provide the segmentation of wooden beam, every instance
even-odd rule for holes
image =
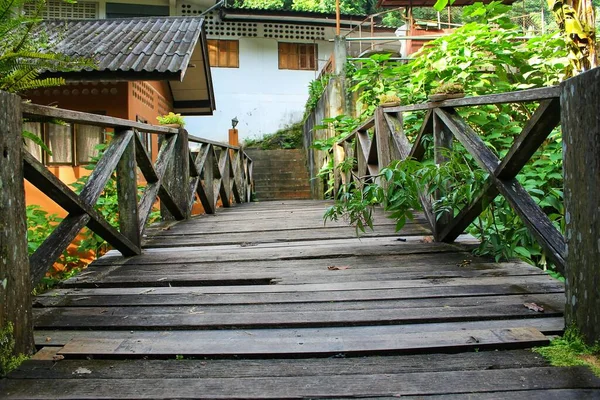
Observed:
[[[564,268],[565,246],[563,237],[546,215],[537,204],[515,178],[506,180],[495,177],[494,172],[500,163],[499,159],[492,153],[482,140],[464,120],[453,110],[436,109],[435,112],[455,136],[465,147],[474,158],[475,162],[485,171],[490,174],[498,190],[506,199],[517,214],[528,228],[530,232],[546,252],[549,257],[557,266],[560,271]]]
[[[24,354],[29,355],[34,350],[31,303],[31,289],[28,254],[25,196],[23,176],[21,151],[23,139],[22,134],[21,100],[19,96],[0,91],[0,329],[5,329],[8,323],[12,324],[15,343],[12,355]]]
[[[433,109],[441,107],[459,107],[496,104],[517,103],[532,102],[545,100],[559,97],[560,90],[558,86],[550,87],[538,88],[512,92],[472,97],[467,97],[459,99],[452,99],[439,102],[430,102],[412,105],[385,108],[384,112],[388,113],[392,113],[423,110]]]
[[[162,134],[171,134],[176,133],[177,129],[160,126],[156,126],[129,120],[106,116],[75,111],[39,105],[31,103],[22,103],[23,117],[35,120],[48,121],[48,120],[57,119],[72,123],[80,123],[88,125],[99,126],[107,128],[124,129],[136,129],[143,132]]]
[[[141,231],[139,228],[139,215],[137,195],[137,174],[136,156],[135,145],[135,139],[129,141],[117,165],[117,190],[119,217],[120,232],[132,242],[136,247],[141,248]],[[138,137],[134,133],[133,137]]]
[[[135,255],[140,253],[140,248],[108,223],[102,215],[92,206],[81,202],[77,195],[65,184],[54,175],[46,169],[47,168],[25,150],[23,150],[24,177],[37,188],[69,213],[74,215],[87,214],[90,218],[86,225],[124,255],[128,256]],[[47,260],[48,264],[45,267],[41,266],[31,267],[37,271],[39,267],[45,273],[55,260]],[[39,281],[43,275],[38,275],[42,272],[36,272]]]

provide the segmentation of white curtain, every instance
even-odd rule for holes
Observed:
[[[48,157],[49,163],[66,164],[72,164],[73,160],[72,147],[72,128],[71,124],[61,125],[49,123],[48,126],[48,145],[53,155]]]
[[[75,126],[76,132],[76,143],[77,163],[82,164],[89,163],[93,157],[97,155],[98,151],[95,147],[103,142],[104,131],[102,127],[86,125],[78,125]]]
[[[25,146],[27,150],[32,155],[39,161],[42,162],[42,151],[41,146],[37,144],[30,139],[26,138],[25,141]],[[25,122],[23,125],[23,130],[31,133],[41,139],[42,135],[41,123],[33,122]]]

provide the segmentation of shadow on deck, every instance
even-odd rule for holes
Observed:
[[[144,255],[128,258],[109,253],[83,273],[56,289],[35,299],[36,342],[41,351],[0,384],[0,397],[9,399],[86,398],[318,398],[369,397],[513,399],[567,399],[600,398],[600,381],[584,368],[554,368],[526,348],[547,343],[549,336],[563,331],[564,286],[539,270],[520,262],[496,263],[473,256],[467,249],[474,244],[466,236],[457,244],[431,243],[424,219],[419,217],[396,235],[393,222],[378,214],[375,231],[356,239],[354,229],[341,223],[321,223],[325,203],[308,200],[246,204],[183,222],[164,224],[149,231]],[[545,308],[543,313],[532,311],[523,304],[534,303]]]

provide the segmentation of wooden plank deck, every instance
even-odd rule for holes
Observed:
[[[341,222],[323,225],[322,216],[327,203],[312,201],[278,201],[242,205],[180,223],[165,223],[149,230],[143,255],[125,259],[115,253],[108,254],[84,272],[57,289],[35,298],[36,344],[42,351],[0,383],[0,399],[35,399],[286,398],[360,398],[511,399],[600,399],[600,380],[585,368],[554,368],[527,348],[548,342],[548,336],[562,332],[563,323],[564,286],[537,269],[519,262],[495,263],[472,255],[468,250],[474,241],[463,236],[457,244],[431,243],[422,216],[407,225],[400,233],[394,233],[394,224],[378,212],[375,231],[356,239],[354,229]],[[523,303],[535,303],[545,308],[543,313],[530,311]]]

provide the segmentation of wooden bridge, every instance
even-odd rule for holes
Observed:
[[[19,111],[0,120],[9,133],[0,137],[0,164],[4,222],[0,244],[0,272],[11,278],[3,281],[0,321],[15,321],[15,337],[20,351],[35,344],[37,354],[0,382],[0,397],[9,399],[274,398],[596,399],[600,397],[600,380],[584,367],[554,367],[530,349],[563,332],[566,318],[588,335],[596,335],[598,291],[586,289],[598,279],[597,223],[598,143],[593,139],[600,129],[596,115],[600,93],[600,73],[597,69],[555,88],[430,104],[421,135],[432,134],[441,147],[445,133],[451,132],[490,174],[488,185],[475,202],[455,217],[436,219],[427,211],[395,233],[395,223],[376,210],[375,230],[357,239],[354,229],[341,222],[321,222],[327,201],[276,201],[246,204],[252,185],[252,161],[240,149],[191,137],[200,145],[200,151],[189,152],[186,132],[104,117],[20,104],[16,98],[1,93],[0,104]],[[115,138],[81,194],[77,196],[54,179],[20,148],[20,106],[28,117],[65,119],[115,128]],[[564,285],[540,270],[518,261],[500,263],[472,256],[473,238],[460,233],[490,196],[504,195],[569,279],[566,302]],[[523,163],[560,120],[566,145],[565,180],[568,219],[566,239],[556,235],[527,198],[521,196],[514,179]],[[540,106],[504,160],[497,160],[451,110],[461,105],[537,101]],[[75,278],[29,302],[29,286],[52,260],[85,224],[108,240],[116,247]],[[18,182],[20,172],[70,212],[56,234],[27,263],[22,214],[5,212],[23,206]],[[371,123],[375,130],[372,139],[365,135],[366,124],[353,133],[359,140],[339,144],[358,155],[358,168],[371,173],[394,157],[402,158],[419,152],[419,139],[411,150],[394,124],[404,109],[379,110]],[[122,201],[120,230],[112,229],[93,207],[100,189],[116,167]],[[165,136],[163,150],[154,164],[142,150],[135,134],[137,130]],[[145,229],[145,219],[158,195],[166,221]],[[135,174],[128,173],[137,165],[148,182],[138,203],[134,194]],[[193,199],[202,203],[209,214],[190,218]],[[9,170],[7,161],[23,160],[24,169]],[[582,163],[594,173],[578,171]],[[226,207],[215,213],[218,199]]]

